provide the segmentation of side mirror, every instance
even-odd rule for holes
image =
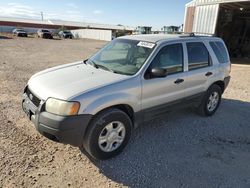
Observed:
[[[167,76],[167,70],[163,68],[152,68],[150,71],[150,77],[153,78],[162,78]]]

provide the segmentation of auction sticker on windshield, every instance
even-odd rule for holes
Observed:
[[[152,49],[155,45],[154,43],[146,42],[140,41],[137,45],[137,46],[144,47]]]

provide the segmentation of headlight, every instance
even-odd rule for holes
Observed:
[[[58,115],[65,116],[77,115],[80,107],[80,104],[77,102],[69,102],[52,98],[49,98],[46,102],[45,106],[45,110],[48,112]]]

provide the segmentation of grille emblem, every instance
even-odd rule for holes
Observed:
[[[29,97],[32,101],[33,99],[33,95],[31,94],[30,93]]]

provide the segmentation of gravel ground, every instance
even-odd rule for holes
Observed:
[[[76,148],[66,145],[55,143],[39,135],[32,124],[21,110],[21,100],[23,88],[32,74],[49,67],[80,60],[86,58],[105,44],[105,42],[90,40],[47,40],[32,38],[22,38],[8,39],[0,36],[0,159],[0,187],[127,187],[250,187],[250,79],[250,65],[232,65],[232,80],[223,98],[221,106],[216,114],[209,118],[202,118],[188,109],[168,114],[165,118],[152,121],[146,123],[135,131],[130,143],[123,153],[114,159],[100,162],[92,161]]]

